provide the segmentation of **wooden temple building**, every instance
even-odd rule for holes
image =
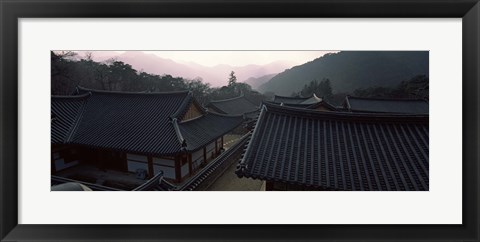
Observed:
[[[137,177],[143,173],[146,179],[151,178],[162,171],[164,179],[175,184],[184,182],[221,153],[223,146],[223,136],[243,123],[243,115],[226,115],[206,111],[196,100],[190,91],[158,93],[140,93],[116,92],[92,90],[80,88],[79,95],[69,96],[51,96],[51,145],[52,149],[51,164],[51,174],[61,176],[64,172],[80,166],[93,167],[98,170],[105,171],[112,171],[124,174],[132,174]],[[98,178],[84,178],[93,183],[99,183]],[[73,179],[83,180],[77,177]]]
[[[317,95],[313,94],[308,97],[301,97],[299,96],[291,97],[275,95],[273,102],[265,102],[268,103],[277,104],[281,106],[284,106],[311,109],[321,111],[338,111],[338,108],[329,103],[325,100],[316,96]]]
[[[429,191],[429,114],[358,113],[352,112],[323,112],[301,108],[296,108],[265,103],[262,108],[254,131],[236,170],[237,177],[244,178],[259,179],[265,181],[267,190],[329,190],[352,191]]]
[[[258,104],[253,100],[249,99],[243,94],[238,97],[228,99],[218,100],[211,101],[207,106],[210,111],[221,114],[236,115],[243,115],[245,120],[245,126],[248,130],[253,129],[254,124],[257,117],[260,111],[260,106],[258,102]]]
[[[241,95],[241,96],[233,98],[220,100],[215,100],[210,102],[207,106],[208,109],[214,112],[224,114],[237,115],[241,115],[248,114],[254,112],[259,111],[259,105],[250,100],[245,97],[245,95]]]
[[[316,104],[322,101],[322,98],[317,97],[314,93],[312,95],[308,97],[294,96],[291,97],[287,96],[274,95],[274,98],[272,102],[279,105],[297,107],[301,107],[305,108],[312,105],[312,104]]]
[[[421,99],[403,99],[381,98],[372,98],[358,97],[346,96],[343,106],[346,111],[355,112],[385,113],[395,113],[418,114],[429,114],[429,104],[427,100]]]

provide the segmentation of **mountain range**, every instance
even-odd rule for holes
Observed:
[[[290,95],[294,92],[298,92],[307,84],[314,80],[320,81],[325,78],[330,79],[333,92],[350,92],[358,88],[379,87],[393,87],[397,85],[401,82],[409,79],[417,75],[429,75],[429,51],[344,51],[339,53],[328,54],[299,66],[295,66],[276,75],[265,83],[259,86],[258,90],[262,92],[273,92],[278,95]]]
[[[279,73],[272,73],[274,74],[270,74],[258,77],[251,77],[244,81],[244,82],[249,84],[251,85],[253,89],[259,89],[257,88],[270,80]]]
[[[120,54],[112,51],[103,51],[101,52],[92,52],[92,59],[96,61],[105,61],[112,58],[131,65],[134,69],[152,74],[163,75],[169,75],[181,77],[189,79],[201,78],[204,82],[209,83],[213,87],[217,87],[227,85],[230,72],[234,71],[238,81],[248,83],[254,88],[268,80],[273,76],[272,73],[279,73],[295,64],[289,61],[277,61],[264,65],[233,66],[224,64],[213,66],[204,66],[200,64],[192,62],[187,62],[181,63],[173,60],[160,57],[154,54],[145,53],[140,51],[127,51]],[[79,52],[80,56],[85,53]]]

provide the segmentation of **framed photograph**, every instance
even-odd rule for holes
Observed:
[[[55,241],[68,240],[91,241],[176,241],[359,240],[444,240],[479,241],[478,160],[479,26],[480,5],[477,0],[455,1],[260,1],[250,2],[228,1],[48,1],[1,1],[1,154],[1,241]]]

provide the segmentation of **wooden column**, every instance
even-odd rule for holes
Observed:
[[[181,180],[181,155],[176,155],[175,158],[175,180],[176,182],[180,182]]]
[[[203,148],[204,163],[207,163],[207,158],[206,147]]]
[[[218,141],[216,138],[215,143],[215,153],[214,151],[215,157],[218,155]]]
[[[189,174],[190,176],[193,175],[193,168],[192,159],[192,155],[190,152],[188,155],[187,153],[188,164],[189,170]]]
[[[148,174],[149,178],[151,178],[155,175],[154,174],[153,159],[152,156],[149,155],[147,158],[148,164]]]
[[[97,158],[96,167],[103,171],[105,171],[104,159],[102,150],[98,149],[96,150],[97,154]]]
[[[264,190],[269,191],[273,191],[274,186],[274,182],[270,181],[266,181],[266,189]]]
[[[51,152],[51,175],[55,174],[56,172],[55,160],[53,156],[53,153],[55,152]]]
[[[122,152],[122,162],[124,162],[124,166],[123,167],[125,172],[128,172],[128,165],[127,154],[126,152]]]
[[[221,148],[225,147],[224,146],[224,136],[221,136]]]

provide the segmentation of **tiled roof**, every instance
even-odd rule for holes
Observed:
[[[245,98],[256,106],[259,107],[261,104],[264,98],[264,96],[260,94],[250,93],[246,93],[248,94],[244,94],[244,96]]]
[[[237,97],[229,99],[212,101],[206,106],[214,111],[219,113],[235,115],[240,115],[258,110],[259,110],[259,107],[250,101],[242,95],[242,96]]]
[[[367,112],[390,113],[399,113],[422,114],[429,114],[429,106],[428,102],[422,99],[395,99],[373,98],[367,98],[355,97],[347,96],[345,100],[345,107],[349,110],[355,112]]]
[[[325,108],[330,110],[331,111],[339,111],[339,109],[338,109],[334,106],[325,100],[322,100],[322,101],[312,104],[306,107],[308,109],[315,109],[321,106],[325,107]]]
[[[262,102],[267,104],[284,106],[289,107],[300,108],[311,109],[315,109],[322,105],[326,107],[328,109],[332,111],[336,111],[338,109],[321,98],[320,101],[316,102],[312,104],[313,103],[279,103],[267,101]]]
[[[210,143],[219,137],[225,134],[239,126],[244,120],[242,115],[235,116],[231,116],[212,113],[209,113],[201,117],[193,120],[180,123],[178,125],[182,134],[185,139],[187,144],[186,149],[190,151],[194,151],[202,147],[206,144]]]
[[[160,93],[136,93],[87,90],[83,89],[82,92],[88,92],[89,96],[82,95],[68,98],[72,100],[79,99],[84,100],[81,115],[77,115],[73,125],[74,129],[71,133],[68,143],[100,148],[111,149],[136,153],[158,155],[170,155],[182,151],[183,138],[187,137],[192,140],[193,135],[189,135],[187,130],[179,131],[178,126],[174,125],[183,115],[190,104],[195,101],[190,91]],[[52,97],[52,116],[64,116],[59,110],[68,110],[64,112],[69,114],[68,103]],[[63,123],[72,122],[73,113],[66,120],[62,118],[52,121],[52,143],[58,143],[57,134],[61,134],[59,127],[66,126],[54,124],[58,122]],[[219,120],[210,119],[210,122],[218,126],[218,129],[230,127],[218,124]],[[186,143],[192,142],[196,145],[201,145],[198,140],[192,141],[185,139]],[[199,118],[189,122],[195,123],[202,122],[203,118]],[[206,131],[211,130],[208,126],[204,126]],[[213,137],[217,133],[209,133]]]
[[[103,148],[134,152],[139,153],[162,154],[171,154],[180,150],[181,146],[174,129],[169,119],[182,105],[189,95],[187,91],[182,92],[168,93],[127,93],[105,92],[93,92],[86,104],[84,112],[79,122],[78,129],[73,137],[72,143]]]
[[[244,118],[248,120],[255,119],[257,118],[260,112],[260,109],[257,110],[245,113],[244,114]]]
[[[51,118],[51,142],[57,144],[66,143],[70,137],[74,129],[77,120],[80,116],[84,108],[86,99],[88,98],[89,94],[85,94],[80,96],[60,96],[52,97],[51,100],[52,117]]]
[[[429,190],[429,136],[428,115],[375,114],[339,112],[323,112],[265,104],[258,120],[251,139],[236,172],[238,176],[271,181],[277,181],[314,188],[330,190]]]
[[[298,96],[294,97],[282,96],[275,95],[274,98],[273,102],[278,104],[282,103],[285,105],[293,104],[310,105],[321,101],[322,99],[318,97],[314,94],[313,94],[309,97],[302,97]]]
[[[273,104],[283,106],[289,107],[302,108],[307,108],[313,105],[314,104],[305,104],[297,103],[299,104],[295,103],[270,103]]]

